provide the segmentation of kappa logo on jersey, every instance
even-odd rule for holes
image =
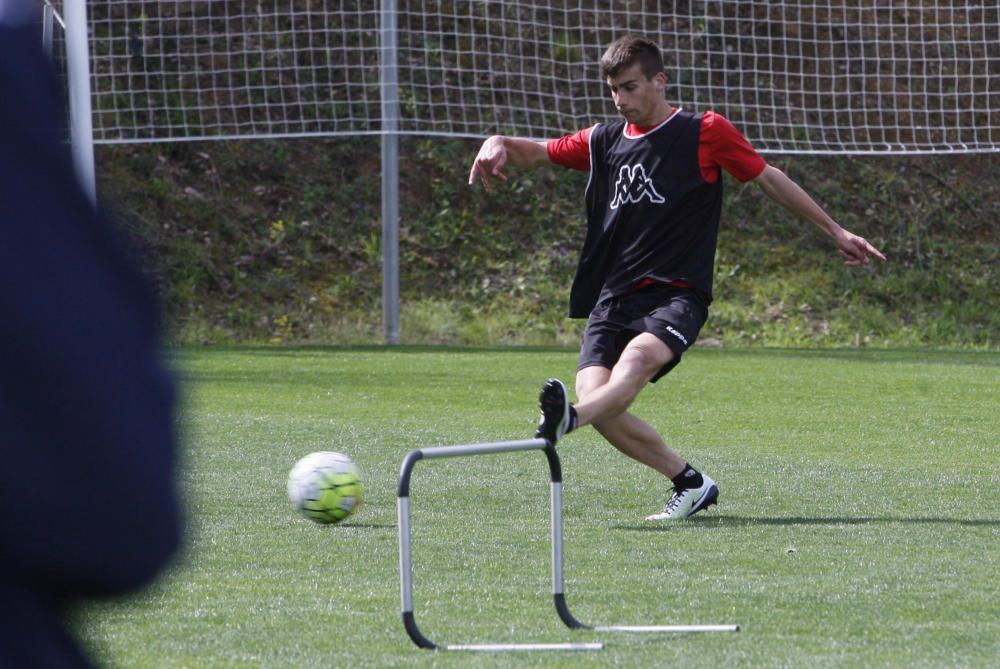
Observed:
[[[657,192],[652,181],[646,174],[643,165],[640,163],[633,166],[626,165],[621,167],[615,187],[615,193],[609,207],[613,210],[625,203],[639,203],[643,197],[647,197],[653,203],[662,203],[666,200]]]

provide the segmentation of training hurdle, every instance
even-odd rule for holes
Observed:
[[[552,596],[558,616],[569,628],[606,632],[624,632],[647,633],[736,632],[740,626],[732,624],[708,625],[587,625],[575,618],[569,610],[565,599],[563,564],[563,509],[561,464],[555,448],[549,441],[540,439],[423,448],[410,451],[404,459],[401,468],[397,493],[397,503],[402,614],[404,628],[413,642],[420,648],[431,649],[482,651],[553,650],[598,650],[604,647],[602,643],[498,644],[439,644],[430,640],[420,631],[414,619],[409,488],[412,472],[417,462],[424,459],[474,456],[517,451],[540,450],[546,455],[550,474]]]

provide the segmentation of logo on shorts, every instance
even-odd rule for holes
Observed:
[[[619,175],[616,183],[614,196],[610,204],[612,211],[625,203],[639,203],[645,196],[652,203],[662,203],[666,201],[656,190],[651,179],[646,174],[643,165],[640,163],[633,166],[625,165],[620,168]]]
[[[666,325],[666,330],[677,338],[686,346],[688,346],[688,341],[683,335],[670,325]]]

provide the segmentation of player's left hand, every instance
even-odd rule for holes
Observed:
[[[845,230],[842,235],[839,235],[836,239],[839,252],[844,259],[846,264],[852,266],[865,265],[870,263],[870,258],[874,257],[884,262],[886,261],[886,257],[875,247],[862,237],[849,232]]]

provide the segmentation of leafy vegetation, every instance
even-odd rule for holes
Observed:
[[[132,232],[145,263],[160,282],[174,339],[179,342],[369,343],[381,341],[381,227],[379,146],[375,138],[109,146],[98,147],[100,189]],[[716,299],[701,343],[728,345],[996,347],[1000,325],[1000,299],[996,290],[1000,243],[1000,201],[993,185],[1000,182],[1000,156],[991,155],[874,157],[773,157],[769,159],[805,187],[846,227],[867,237],[888,254],[888,265],[844,268],[831,245],[807,224],[795,220],[752,187],[729,180],[716,269]],[[465,183],[477,142],[406,136],[401,141],[401,259],[402,339],[410,343],[576,345],[581,324],[565,318],[567,295],[583,233],[582,195],[587,174],[551,169],[510,174],[510,181],[490,195]]]

